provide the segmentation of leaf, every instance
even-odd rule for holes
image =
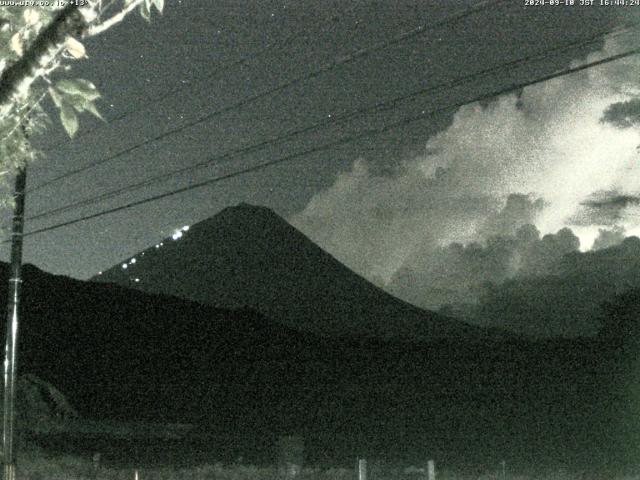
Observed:
[[[67,95],[65,98],[65,102],[72,107],[79,113],[84,112],[87,101],[84,97],[77,95]]]
[[[62,102],[62,96],[60,92],[56,89],[53,87],[49,87],[48,91],[55,105],[59,108],[61,108]]]
[[[140,6],[140,11],[141,15],[147,22],[151,22],[150,1],[152,0],[145,0]]]
[[[160,13],[162,13],[164,8],[164,0],[152,0],[152,1],[156,8]]]
[[[77,95],[75,96],[69,96],[65,99],[76,111],[80,113],[84,111],[88,111],[98,118],[104,121],[104,119],[99,112],[96,107],[93,101],[87,99],[81,96]]]
[[[86,50],[83,44],[74,38],[70,36],[65,39],[65,48],[70,55],[76,59],[80,59],[86,57]]]
[[[22,56],[23,54],[23,45],[21,36],[20,32],[16,32],[11,38],[10,43],[10,47],[18,56]]]
[[[94,103],[95,102],[88,101],[84,109],[88,111],[96,117],[103,121],[105,121],[105,120],[97,109]]]
[[[76,113],[70,105],[63,103],[60,110],[60,116],[61,122],[66,131],[71,138],[73,138],[78,129],[78,119]]]
[[[73,96],[78,95],[90,101],[96,100],[101,96],[94,84],[88,80],[76,78],[78,79],[65,79],[58,82],[57,81],[56,88],[65,94]]]
[[[23,12],[23,16],[25,21],[28,26],[32,26],[37,24],[40,20],[40,15],[38,11],[32,8],[28,8]]]

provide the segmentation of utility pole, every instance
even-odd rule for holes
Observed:
[[[18,170],[15,181],[13,226],[12,224],[11,260],[8,296],[8,307],[7,316],[4,373],[3,426],[2,446],[3,450],[3,480],[15,480],[14,435],[14,410],[16,381],[18,325],[20,298],[23,235],[26,175],[26,165]]]

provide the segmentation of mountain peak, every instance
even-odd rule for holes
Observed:
[[[261,230],[265,228],[273,228],[277,226],[289,229],[294,229],[283,218],[274,211],[267,207],[242,202],[234,206],[227,207],[208,219],[200,223],[208,228],[220,228],[222,224],[224,227],[237,226],[241,226],[247,229],[247,225],[257,230]]]
[[[216,216],[226,212],[248,214],[246,213],[255,214],[266,214],[277,215],[274,211],[269,208],[264,206],[256,205],[245,202],[241,202],[236,205],[227,207],[217,214]]]
[[[227,308],[249,307],[280,323],[300,329],[331,335],[362,336],[421,340],[481,334],[480,330],[431,312],[423,311],[388,294],[344,266],[270,209],[241,202],[193,226],[184,233],[151,248],[133,258],[104,272],[94,280],[114,283],[153,293],[173,295],[201,303]]]

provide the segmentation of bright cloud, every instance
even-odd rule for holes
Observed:
[[[525,88],[520,94],[505,95],[484,108],[474,103],[460,108],[449,127],[426,141],[426,155],[403,162],[394,176],[373,176],[363,159],[356,161],[350,170],[341,174],[330,188],[314,196],[304,210],[291,219],[294,224],[337,258],[358,272],[380,284],[386,284],[408,265],[424,265],[425,275],[434,269],[428,267],[438,256],[436,252],[452,243],[486,242],[491,235],[512,235],[521,225],[533,224],[542,235],[553,234],[568,226],[580,239],[581,249],[590,248],[605,228],[617,227],[631,234],[640,231],[640,207],[632,203],[624,207],[614,225],[572,221],[584,208],[583,203],[596,192],[615,192],[620,195],[637,195],[640,190],[640,128],[620,128],[628,125],[609,121],[618,110],[630,115],[636,111],[629,107],[611,107],[632,101],[639,92],[640,61],[634,56],[619,61]],[[629,46],[620,37],[606,41],[604,48],[590,57],[590,61],[617,53]],[[520,211],[514,203],[508,221],[496,220],[496,215],[505,214],[508,198],[517,203],[512,194],[521,194]],[[431,306],[429,299],[417,300],[411,292],[411,302]],[[421,273],[412,267],[415,276]]]

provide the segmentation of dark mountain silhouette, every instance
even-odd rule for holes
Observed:
[[[174,297],[150,294],[114,285],[80,281],[48,274],[28,265],[24,273],[24,297],[19,346],[19,372],[33,374],[59,388],[82,416],[94,419],[196,423],[213,455],[229,459],[240,452],[250,458],[270,458],[276,435],[299,433],[306,438],[308,460],[334,464],[338,461],[350,462],[357,455],[424,460],[425,452],[447,465],[498,462],[505,457],[511,465],[543,462],[549,466],[574,462],[598,466],[622,452],[633,460],[640,454],[636,443],[627,441],[640,430],[625,422],[625,444],[616,441],[617,430],[609,431],[621,403],[608,395],[610,379],[622,380],[607,344],[596,339],[527,342],[515,339],[470,341],[464,338],[442,339],[425,344],[365,338],[335,338],[291,329],[248,309],[232,310],[216,308]],[[0,263],[0,281],[7,281],[8,267]]]
[[[482,336],[497,334],[433,313],[422,310],[391,296],[348,269],[269,209],[244,204],[225,209],[214,216],[174,235],[177,239],[169,238],[103,272],[92,280],[113,283],[149,292],[172,295],[209,305],[230,308],[248,307],[257,310],[273,320],[296,328],[325,334],[430,340],[441,338],[467,336]]]

